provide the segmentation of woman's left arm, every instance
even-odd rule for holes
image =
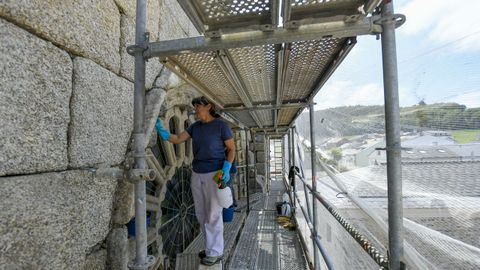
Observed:
[[[227,151],[227,159],[230,163],[234,163],[233,162],[235,158],[235,143],[233,139],[234,138],[229,139],[224,141]]]

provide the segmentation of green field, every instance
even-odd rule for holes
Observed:
[[[477,140],[478,137],[479,139],[480,133],[480,129],[476,129],[474,130],[461,130],[453,131],[452,135],[453,135],[454,140],[458,143],[469,143]]]

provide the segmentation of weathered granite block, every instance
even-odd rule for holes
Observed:
[[[254,146],[254,150],[257,151],[265,151],[266,149],[266,144],[262,143],[255,143]]]
[[[170,14],[174,14],[176,19],[178,22],[180,27],[187,36],[196,36],[200,35],[180,5],[177,0],[163,0],[165,1],[161,1],[161,5],[160,6],[162,10],[167,9]],[[164,12],[162,12],[163,16]]]
[[[266,170],[267,172],[266,165],[265,163],[258,163],[256,164],[257,174],[260,175],[266,175]]]
[[[248,151],[248,155],[249,163],[252,164],[255,162],[255,156],[253,151]]]
[[[129,260],[129,256],[128,235],[127,228],[123,226],[124,227],[112,229],[107,239],[108,261],[108,270],[128,270],[127,265]]]
[[[135,70],[135,58],[127,53],[127,46],[135,44],[135,18],[129,17],[125,15],[122,15],[121,28],[122,33],[122,37],[120,42],[122,49],[120,50],[121,62],[120,74],[124,77],[132,81],[134,80]],[[162,70],[163,66],[157,58],[153,58],[148,60],[146,64],[145,75],[145,88],[152,88],[153,83]],[[156,28],[152,30],[151,34],[155,33],[155,36],[157,36],[158,30],[158,15],[155,24]],[[154,41],[155,37],[151,36],[149,41]],[[155,2],[158,6],[158,2],[154,1]],[[158,7],[154,7],[157,9],[158,13]]]
[[[85,171],[68,171],[60,173],[51,173],[1,178],[0,187],[0,230],[0,269],[84,269],[86,257],[86,251],[105,239],[108,234],[114,193],[117,183],[115,179],[103,177],[94,177],[92,173]]]
[[[163,104],[166,93],[165,91],[159,88],[155,88],[151,90],[146,94],[146,103],[145,114],[146,128],[145,132],[146,136],[146,141],[147,145],[151,139],[156,140],[156,138],[151,138],[155,125],[157,119],[162,105]]]
[[[61,1],[57,0],[53,1],[29,0],[7,0],[5,1],[0,1],[0,16],[21,26],[24,27],[37,35],[59,46],[76,55],[91,59],[115,72],[119,71],[120,56],[119,52],[120,44],[120,13],[113,0],[98,0],[94,2],[86,1]]]
[[[187,37],[187,31],[182,27],[182,23],[184,25],[191,22],[184,19],[179,15],[183,13],[183,10],[180,9],[179,13],[174,11],[178,9],[172,10],[169,6],[164,3],[160,4],[160,13],[161,15],[159,19],[159,34],[158,36],[160,41],[167,40],[183,38]],[[186,15],[183,16],[188,19]]]
[[[19,174],[66,169],[68,164],[67,151],[67,132],[69,119],[69,104],[72,88],[72,61],[66,52],[10,23],[0,19],[0,163],[0,175],[13,174]]]
[[[70,165],[76,168],[80,167],[95,166],[99,164],[114,165],[121,163],[124,159],[133,124],[133,84],[127,80],[119,77],[89,60],[81,58],[74,58],[74,75],[72,99],[71,103],[72,121],[70,128],[69,149]]]
[[[165,98],[165,104],[167,104],[171,107],[176,106],[182,106],[182,107],[186,105],[190,106],[193,99],[194,98],[200,95],[198,91],[190,85],[188,84],[183,84],[181,85],[180,85],[174,89],[167,91]]]
[[[156,41],[157,34],[158,28],[158,19],[161,14],[160,10],[160,6],[162,1],[154,0],[147,0],[147,31],[151,33],[151,38]],[[119,8],[121,13],[131,18],[136,18],[136,0],[113,0]]]
[[[106,268],[107,254],[107,250],[105,249],[101,249],[87,256],[84,268],[84,270],[105,270]]]
[[[258,151],[257,153],[256,151],[256,158],[257,162],[261,163],[266,162],[265,154],[266,153],[262,151]]]
[[[265,135],[261,134],[256,134],[255,139],[257,143],[264,143],[265,141]]]
[[[112,217],[112,222],[115,224],[120,224],[122,225],[128,223],[132,217],[134,217],[135,213],[134,198],[134,185],[126,181],[120,180],[118,186],[116,193],[113,208],[114,206]]]
[[[186,84],[186,82],[184,81],[174,73],[165,67],[157,78],[154,83],[154,87],[161,88],[167,91],[182,86]]]
[[[114,1],[119,8],[121,13],[125,14],[131,17],[135,17],[136,11],[136,0],[114,0]]]

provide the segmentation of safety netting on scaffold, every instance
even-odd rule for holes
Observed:
[[[447,80],[438,88],[441,75],[419,59],[404,69],[407,63],[400,61],[400,93],[401,161],[402,168],[404,232],[404,261],[409,269],[480,269],[480,106],[475,98],[480,96],[480,76],[472,67],[471,57],[461,58],[459,65],[444,67],[443,71],[456,76],[464,71],[463,82]],[[336,83],[333,76],[333,82],[318,94],[313,126],[315,130],[316,167],[317,190],[332,207],[330,211],[320,203],[318,209],[318,233],[337,269],[375,269],[379,267],[345,227],[349,226],[358,232],[382,256],[388,259],[388,230],[387,161],[385,135],[385,120],[381,82],[363,87],[350,84],[342,88],[334,87]],[[296,122],[295,149],[295,163],[308,183],[312,183],[310,152],[310,135],[309,112],[305,111]],[[447,61],[454,56],[447,54],[452,44],[448,44],[426,55],[424,60],[436,62]],[[305,209],[311,208],[312,199],[301,181],[296,180],[296,189]],[[296,212],[300,230],[312,256],[310,235],[301,210]],[[364,72],[361,66],[349,67],[350,74]],[[362,99],[355,91],[367,94],[375,99]],[[404,98],[414,92],[416,100]],[[377,68],[378,78],[381,78],[381,68]],[[432,84],[437,87],[436,91],[431,91]],[[332,208],[336,215],[332,215]]]

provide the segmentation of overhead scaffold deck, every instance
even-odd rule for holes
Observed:
[[[393,13],[393,2],[388,0],[284,0],[234,0],[216,1],[206,0],[178,1],[196,28],[203,36],[149,43],[146,28],[147,0],[137,0],[136,44],[128,47],[126,51],[135,56],[135,95],[134,130],[135,166],[139,175],[136,187],[136,259],[129,264],[132,269],[147,269],[155,258],[147,257],[145,223],[145,184],[142,174],[146,169],[143,128],[144,123],[145,77],[145,62],[150,58],[159,57],[165,66],[189,83],[214,102],[225,118],[241,128],[263,133],[272,138],[281,138],[290,132],[295,120],[306,107],[310,108],[311,124],[313,120],[313,99],[355,45],[357,35],[381,36],[383,56],[388,167],[389,223],[389,269],[400,269],[403,251],[400,158],[399,110],[395,44],[395,28],[404,23],[406,17]],[[312,232],[314,245],[314,267],[318,270],[320,255],[328,262],[328,255],[322,250],[320,241],[316,233],[315,211],[316,203],[314,199],[313,208]],[[316,192],[315,170],[312,170],[312,193]],[[311,129],[311,144],[314,148],[314,129]],[[313,160],[315,160],[315,151],[311,151]]]

